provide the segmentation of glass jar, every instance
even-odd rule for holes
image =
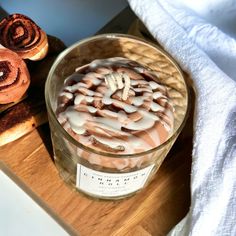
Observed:
[[[77,190],[91,196],[103,199],[118,199],[130,196],[147,186],[162,163],[174,142],[182,129],[187,117],[189,98],[187,85],[182,72],[172,58],[165,52],[154,44],[132,36],[119,34],[104,34],[82,40],[70,47],[60,54],[54,63],[50,71],[46,82],[45,95],[54,153],[54,160],[61,176],[66,182]],[[174,106],[174,124],[173,131],[167,140],[160,145],[150,150],[144,152],[132,154],[117,154],[99,151],[84,145],[70,136],[57,120],[56,113],[58,97],[63,87],[64,80],[75,71],[76,68],[87,64],[96,59],[110,58],[108,57],[124,57],[133,60],[158,72],[159,82],[167,87],[169,96]]]

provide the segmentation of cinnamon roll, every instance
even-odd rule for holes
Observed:
[[[105,59],[95,60],[89,64],[76,69],[75,73],[68,77],[65,81],[63,89],[60,94],[58,100],[57,116],[59,121],[66,131],[79,142],[86,146],[96,150],[110,153],[123,154],[134,154],[150,150],[160,145],[167,140],[173,129],[174,115],[174,109],[171,101],[168,95],[168,91],[166,87],[158,82],[158,78],[154,71],[126,58],[117,57]],[[85,159],[92,159],[89,156]]]
[[[13,14],[3,19],[0,23],[0,43],[4,46],[14,51],[21,57],[24,59],[29,59],[34,61],[42,59],[46,56],[48,49],[48,41],[46,33],[33,21],[28,17],[21,14]]]
[[[14,52],[6,48],[2,47],[0,47],[0,104],[5,104],[18,101],[25,93],[30,83],[30,75],[26,65],[24,61]]]

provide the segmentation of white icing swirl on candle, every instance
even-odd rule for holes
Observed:
[[[174,120],[172,104],[168,96],[166,87],[158,83],[158,78],[153,79],[155,73],[149,69],[135,62],[125,58],[107,58],[109,59],[96,60],[85,66],[76,69],[76,72],[65,80],[65,86],[60,94],[58,101],[58,120],[69,133],[72,131],[77,140],[87,146],[107,152],[114,152],[118,153],[131,154],[151,149],[159,145],[167,139],[173,127],[173,120]],[[60,97],[66,98],[66,104],[63,104],[64,99]]]

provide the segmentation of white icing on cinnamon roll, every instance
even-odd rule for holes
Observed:
[[[125,154],[133,154],[149,150],[156,147],[165,141],[169,136],[172,131],[174,119],[173,112],[173,107],[168,95],[166,87],[158,83],[158,79],[154,72],[135,62],[125,58],[115,57],[106,59],[96,60],[87,65],[76,69],[76,72],[65,80],[65,85],[59,96],[57,113],[58,119],[62,126],[79,142],[89,147],[106,152]]]

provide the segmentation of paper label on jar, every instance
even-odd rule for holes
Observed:
[[[132,193],[142,188],[146,182],[146,181],[154,166],[154,164],[144,168],[143,169],[128,173],[110,173],[102,172],[90,169],[80,164],[77,164],[77,170],[76,187],[82,191],[96,195],[107,197],[116,197]]]

